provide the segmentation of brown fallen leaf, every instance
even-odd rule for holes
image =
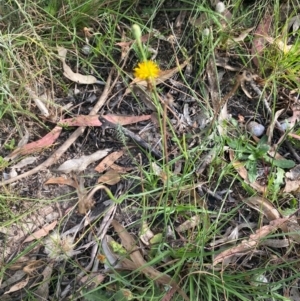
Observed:
[[[34,142],[29,143],[23,146],[18,148],[11,153],[11,154],[7,156],[7,159],[15,159],[16,157],[28,154],[31,154],[35,152],[38,152],[53,145],[53,144],[58,138],[62,130],[61,126],[56,126],[51,132],[46,135],[42,138]]]
[[[272,14],[267,10],[264,15],[259,24],[255,32],[255,36],[254,37],[252,46],[251,53],[253,57],[253,62],[257,67],[259,64],[259,59],[264,49],[267,42],[264,36],[269,36],[271,25],[273,18],[273,14]]]
[[[295,191],[299,191],[300,189],[300,180],[291,181],[291,180],[286,179],[285,182],[285,186],[283,191],[287,193],[289,193]]]
[[[269,221],[275,220],[280,218],[281,216],[277,209],[274,206],[270,201],[266,199],[259,196],[254,196],[249,198],[243,199],[243,202],[247,204],[247,205],[263,214]]]
[[[99,183],[110,185],[114,185],[118,183],[121,179],[120,175],[117,171],[110,169],[112,170],[108,170],[106,173],[99,177],[98,182]]]
[[[25,239],[24,243],[27,242],[34,241],[32,240],[38,239],[45,236],[49,234],[50,231],[54,229],[57,223],[57,221],[52,222],[52,223],[45,226],[35,232]]]
[[[147,266],[147,262],[144,259],[138,248],[134,239],[120,223],[115,220],[113,220],[111,224],[121,239],[122,245],[130,255],[131,260],[139,267],[141,272],[147,277],[161,284],[166,285],[171,285],[172,287],[176,287],[177,292],[185,299],[183,300],[190,301],[189,297],[183,292],[175,281],[169,276],[158,271],[151,266]]]
[[[224,251],[219,254],[214,258],[213,262],[213,266],[217,265],[218,263],[222,263],[226,265],[230,263],[232,259],[236,256],[241,256],[245,255],[260,244],[261,240],[269,234],[275,231],[279,228],[284,227],[284,224],[289,220],[288,216],[287,218],[282,218],[271,221],[269,225],[264,226],[258,230],[257,230],[255,234],[250,235],[250,237],[248,240],[244,240],[239,244],[238,245]]]
[[[127,173],[125,172],[130,171],[134,169],[136,168],[134,166],[130,167],[123,167],[116,164],[113,164],[109,167],[112,169],[120,173]]]
[[[76,188],[78,187],[78,185],[76,181],[72,179],[67,179],[63,177],[57,177],[55,178],[51,178],[47,180],[44,184],[44,185],[55,184],[62,185],[66,185]]]
[[[5,294],[7,294],[18,291],[19,290],[20,290],[26,286],[28,282],[30,277],[27,277],[26,279],[18,283],[17,283],[10,288],[9,290],[4,293]]]
[[[152,117],[152,115],[131,116],[126,116],[118,115],[106,114],[108,115],[103,115],[102,118],[109,122],[113,123],[114,124],[127,125],[140,122],[143,121],[150,120]]]
[[[59,47],[58,45],[57,49],[58,53],[60,59],[63,64],[64,76],[71,80],[72,81],[81,84],[94,84],[99,82],[96,77],[95,77],[91,75],[84,75],[77,73],[73,72],[71,68],[67,65],[65,61],[66,59],[67,51],[68,50],[63,47]]]
[[[79,158],[68,160],[66,161],[58,167],[57,171],[65,173],[69,173],[75,171],[77,171],[76,172],[85,170],[90,164],[101,159],[107,155],[110,150],[111,149],[103,149],[105,150],[100,150],[90,155],[84,155]]]
[[[49,289],[50,283],[52,279],[51,275],[52,275],[54,263],[52,260],[52,262],[48,262],[44,270],[42,271],[41,276],[43,276],[43,278],[39,285],[38,286],[35,291],[36,297],[36,301],[42,301],[48,298],[49,294]],[[44,296],[42,297],[37,297],[39,296]],[[36,285],[35,282],[34,285]]]
[[[120,151],[116,151],[108,155],[95,167],[95,171],[99,172],[99,173],[103,172],[112,166],[116,160],[118,160],[124,153],[124,151],[122,150]]]

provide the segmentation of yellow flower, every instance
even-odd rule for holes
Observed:
[[[151,61],[143,61],[145,62],[140,62],[136,68],[134,70],[134,76],[142,80],[154,79],[158,77],[159,75],[160,70],[158,65],[155,62]]]

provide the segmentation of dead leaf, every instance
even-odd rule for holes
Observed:
[[[36,301],[43,301],[48,298],[49,294],[49,288],[50,282],[52,278],[51,277],[53,271],[54,261],[50,262],[49,261],[45,268],[42,272],[41,274],[43,277],[43,279],[38,287],[35,291],[36,297]],[[34,285],[36,285],[35,282]]]
[[[296,191],[300,189],[300,165],[297,165],[288,172],[286,172],[285,176],[286,176],[284,192],[289,192]]]
[[[26,279],[12,286],[9,290],[10,291],[8,291],[3,294],[6,294],[18,291],[19,290],[20,290],[26,286],[29,280],[29,277],[26,278]]]
[[[271,27],[271,23],[273,19],[273,15],[267,10],[264,15],[261,19],[259,24],[255,32],[255,36],[254,37],[252,46],[251,53],[253,57],[253,62],[257,67],[259,64],[259,58],[263,51],[265,47],[267,40],[266,42],[265,36],[269,36],[270,29]]]
[[[51,178],[47,180],[44,184],[44,185],[55,184],[62,185],[66,185],[76,188],[78,187],[78,185],[75,180],[71,179],[67,179],[62,177],[57,177],[55,178]]]
[[[120,175],[117,171],[110,169],[112,170],[108,170],[106,173],[99,177],[98,182],[99,183],[101,183],[109,185],[114,185],[118,183],[121,179]]]
[[[151,115],[131,116],[125,116],[109,114],[101,116],[97,115],[80,115],[72,118],[66,119],[61,120],[59,123],[62,127],[67,126],[91,126],[98,127],[103,125],[99,119],[100,117],[109,121],[115,124],[127,125],[147,120],[151,119]]]
[[[68,127],[75,126],[91,126],[98,127],[102,125],[102,124],[99,119],[99,115],[79,115],[72,118],[67,119],[63,119],[57,123],[63,127],[70,126]]]
[[[40,229],[35,232],[25,239],[24,243],[27,242],[34,241],[32,240],[38,239],[45,236],[49,234],[50,231],[54,229],[57,223],[57,220],[49,224],[44,226]]]
[[[145,245],[149,245],[150,244],[149,241],[153,238],[154,234],[151,230],[148,225],[144,220],[142,223],[142,229],[141,229],[139,237],[141,240]]]
[[[297,218],[294,216],[292,216],[286,223],[286,228],[287,228],[286,234],[295,241],[299,243],[300,243],[300,226],[297,221]]]
[[[111,223],[115,230],[118,234],[121,239],[122,244],[128,253],[132,261],[138,266],[140,270],[143,274],[151,279],[156,281],[158,283],[165,285],[170,285],[177,288],[177,292],[187,301],[191,301],[190,300],[187,295],[180,289],[175,281],[169,276],[158,271],[152,267],[147,265],[147,263],[144,259],[139,250],[133,238],[121,224],[114,219]]]
[[[123,167],[116,164],[113,164],[109,167],[112,169],[120,173],[127,173],[125,172],[130,171],[136,168],[137,167],[131,166],[133,167]]]
[[[95,171],[99,172],[100,173],[104,172],[106,170],[111,167],[114,163],[116,161],[124,154],[124,151],[122,150],[120,151],[116,151],[108,155],[95,167]]]
[[[222,108],[218,117],[218,123],[217,128],[220,135],[220,136],[224,136],[225,135],[227,130],[226,131],[227,126],[223,124],[229,119],[230,115],[228,113],[227,106],[227,102],[226,100]]]
[[[63,64],[64,76],[71,80],[71,81],[82,84],[94,84],[98,82],[97,78],[91,75],[83,75],[78,73],[74,73],[71,69],[66,63],[65,61],[67,53],[67,49],[66,49],[63,47],[58,46],[57,48],[58,54],[60,59]]]
[[[23,159],[16,164],[12,166],[10,167],[14,169],[19,169],[24,167],[35,162],[37,159],[37,157],[27,157]]]
[[[247,204],[247,205],[265,215],[268,220],[270,221],[278,219],[282,216],[280,214],[278,211],[270,201],[266,199],[259,196],[255,196],[245,199],[243,199],[243,202]]]
[[[289,218],[282,218],[275,220],[271,221],[269,225],[264,226],[258,230],[257,230],[255,234],[250,235],[250,237],[248,240],[244,240],[239,244],[238,245],[224,251],[223,251],[213,259],[213,266],[217,265],[218,263],[222,263],[226,265],[228,265],[234,257],[239,256],[239,257],[245,255],[250,251],[259,245],[261,240],[269,234],[275,231],[279,228],[283,227],[286,222],[287,222]]]
[[[271,143],[273,136],[274,129],[276,124],[279,117],[283,112],[286,109],[282,109],[276,112],[274,117],[267,131],[268,141],[268,145],[271,145]]]
[[[152,116],[152,115],[133,116],[128,116],[114,115],[109,114],[101,116],[105,119],[105,120],[114,124],[127,125],[140,122],[143,121],[150,120]]]
[[[285,176],[289,179],[294,181],[295,180],[300,180],[300,164],[299,164],[294,167],[288,172],[286,172]]]
[[[50,114],[45,104],[45,103],[47,100],[47,99],[44,95],[38,96],[35,91],[30,88],[29,86],[25,86],[25,88],[29,95],[33,100],[43,116],[48,117],[50,116]]]
[[[26,266],[23,267],[23,271],[27,274],[31,275],[34,274],[35,271],[40,268],[44,265],[45,265],[45,261],[44,261],[41,259],[37,260],[33,260],[27,263]]]
[[[6,157],[8,159],[15,159],[16,157],[40,151],[53,145],[53,144],[58,138],[62,130],[61,126],[56,126],[52,131],[39,140],[25,145],[14,150],[11,154]]]
[[[175,229],[178,232],[183,232],[189,229],[191,229],[197,227],[201,221],[201,217],[198,215],[194,215],[196,216],[193,216],[188,220],[184,222]]]
[[[75,171],[79,172],[84,170],[88,167],[87,166],[96,161],[101,159],[107,155],[110,150],[111,149],[108,149],[104,150],[100,150],[92,154],[87,156],[83,156],[77,159],[72,159],[65,162],[61,165],[59,167],[56,171],[67,173],[71,173],[69,172]]]
[[[283,191],[287,193],[293,192],[294,191],[298,191],[300,188],[300,180],[291,181],[291,180],[286,179],[285,182],[285,187]]]
[[[251,28],[246,29],[242,31],[239,35],[240,36],[234,37],[230,37],[227,42],[227,46],[231,47],[236,45],[236,43],[244,41],[244,40],[255,27],[251,27]]]

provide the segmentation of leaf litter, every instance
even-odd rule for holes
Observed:
[[[160,232],[156,234],[148,222],[139,223],[138,215],[130,217],[142,229],[138,239],[128,233],[129,221],[121,213],[122,225],[115,220],[117,206],[126,213],[126,208],[116,202],[117,197],[121,198],[128,189],[128,183],[119,175],[133,169],[131,185],[136,186],[135,178],[139,179],[140,190],[144,192],[146,180],[141,172],[139,163],[146,162],[153,170],[153,176],[164,186],[169,185],[176,176],[182,176],[181,169],[184,165],[183,159],[176,171],[166,173],[159,163],[147,161],[141,150],[150,152],[158,160],[176,158],[167,155],[177,153],[171,139],[166,139],[169,148],[161,149],[161,136],[153,131],[140,138],[139,123],[151,125],[154,114],[148,114],[148,110],[156,112],[158,108],[152,104],[143,109],[143,114],[138,110],[126,111],[125,104],[131,96],[128,91],[135,93],[135,85],[140,86],[151,101],[151,92],[148,81],[133,80],[128,86],[123,87],[125,92],[120,107],[109,107],[108,114],[99,114],[113,88],[111,71],[102,94],[91,113],[72,115],[55,123],[54,128],[39,140],[21,145],[8,155],[5,159],[15,161],[37,152],[44,159],[44,153],[51,149],[49,158],[36,167],[18,176],[2,182],[2,185],[18,185],[18,180],[46,171],[46,176],[41,183],[49,190],[54,187],[58,191],[63,186],[70,186],[76,189],[78,206],[65,206],[60,214],[44,220],[36,227],[29,227],[22,235],[19,230],[15,231],[25,244],[48,235],[49,231],[57,226],[57,221],[69,215],[80,213],[73,228],[67,223],[63,223],[67,230],[59,227],[57,234],[59,238],[66,237],[70,232],[77,241],[74,253],[67,255],[70,257],[82,254],[84,250],[91,250],[91,260],[82,267],[92,275],[98,271],[100,252],[97,245],[100,240],[104,255],[107,259],[106,269],[121,268],[137,272],[170,290],[164,296],[164,300],[170,300],[174,294],[180,294],[184,300],[190,300],[179,284],[184,274],[177,277],[177,282],[161,268],[152,267],[146,260],[151,252],[142,252],[139,244],[153,247],[151,238],[159,237],[156,243],[160,244],[166,236]],[[236,72],[242,69],[228,63],[227,57],[219,57],[216,51],[209,60],[206,66],[207,89],[210,96],[209,100],[214,116],[203,129],[210,133],[207,153],[196,154],[197,178],[204,179],[214,165],[220,153],[215,148],[218,137],[246,135],[249,130],[243,122],[249,113],[256,123],[260,118],[268,127],[268,155],[274,161],[258,158],[256,162],[269,177],[272,167],[275,174],[285,174],[284,185],[279,184],[278,189],[286,193],[297,192],[299,188],[297,169],[287,164],[285,157],[294,158],[290,154],[282,153],[281,142],[285,142],[287,136],[298,139],[296,128],[299,117],[296,108],[290,117],[282,110],[276,110],[274,118],[250,110],[238,111],[240,118],[238,125],[234,121],[233,103],[241,89],[246,97],[240,97],[246,102],[257,103],[257,96],[263,97],[256,75],[242,70],[240,74],[234,76],[235,82],[228,85],[228,81],[217,72],[217,66],[227,72]],[[253,210],[265,218],[259,223],[246,222],[229,228],[222,238],[204,241],[212,248],[218,248],[222,243],[226,250],[215,250],[218,254],[210,262],[215,268],[220,264],[226,266],[238,262],[240,258],[267,245],[273,248],[286,248],[295,241],[299,243],[299,228],[295,216],[283,217],[281,203],[272,202],[265,197],[270,195],[268,184],[256,175],[253,182],[251,172],[243,157],[238,160],[239,150],[230,149],[226,144],[223,160],[232,164],[236,176],[240,176],[240,183],[251,190],[252,197],[241,195],[239,187],[221,194],[208,189],[210,196],[228,204],[243,201],[242,209]],[[182,199],[194,202],[206,214],[178,214],[174,223],[173,239],[179,236],[182,244],[197,244],[192,235],[206,226],[215,222],[215,213],[207,209],[207,205],[212,207],[205,194],[199,192],[199,197],[192,193],[185,194]],[[158,113],[170,122],[164,134],[169,138],[170,133],[178,130],[176,120],[184,120],[178,133],[188,135],[192,133],[200,142],[203,137],[203,133],[195,131],[196,125],[194,116],[199,112],[188,102],[182,105],[175,94],[170,94],[173,101],[168,107],[168,113]],[[256,67],[262,62],[261,57],[267,43],[275,44],[286,53],[288,48],[282,48],[276,39],[270,36],[271,17],[266,13],[255,30],[251,53]],[[104,84],[95,77],[74,72],[66,63],[67,50],[62,47],[58,49],[64,76],[75,84],[90,85]],[[123,143],[104,148],[106,140],[97,132],[102,139],[98,139],[97,135],[93,136],[93,143],[101,146],[101,151],[96,148],[85,149],[82,140],[78,139],[88,128],[92,132],[98,127],[103,132],[110,131]],[[165,88],[177,74],[190,63],[191,58],[176,67],[162,71],[155,84]],[[131,55],[131,46],[133,41],[126,42],[125,32],[122,31],[122,42],[116,45],[122,47],[122,60]],[[49,295],[49,280],[55,266],[50,261],[48,270],[43,270],[45,296]],[[244,41],[252,34],[253,27],[243,30],[240,36],[230,39],[236,43]],[[26,169],[27,165],[35,163],[28,156],[11,168]],[[26,287],[26,279],[12,286],[4,293],[8,294]],[[92,229],[97,235],[84,244],[84,232]],[[119,251],[112,250],[111,243],[113,239],[105,232],[113,231]],[[249,140],[249,144],[258,145],[263,137],[244,136]],[[222,28],[226,30],[231,12],[226,8]],[[4,257],[8,258],[16,250],[15,246],[9,244]],[[266,89],[264,99],[265,107],[270,114],[268,100],[271,92]],[[71,294],[72,288],[70,283],[61,293],[61,297]],[[101,227],[89,228],[92,221],[102,219]],[[66,131],[73,131],[72,127],[80,127],[64,142]],[[114,200],[103,207],[96,201],[100,199]],[[76,278],[85,284],[86,278],[81,272]],[[79,153],[64,156],[70,148]],[[104,282],[104,275],[98,274],[98,284]],[[25,270],[30,273],[34,271],[34,267],[29,265]],[[151,43],[150,34],[141,39]],[[94,35],[87,31],[86,36],[89,40]],[[217,134],[211,127],[217,122]],[[180,187],[179,208],[183,189]],[[272,240],[267,237],[277,235],[278,239]],[[117,254],[124,248],[126,255]],[[41,109],[41,115],[47,116],[46,111]],[[216,183],[213,178],[210,184],[212,188]],[[297,18],[291,26],[297,27]],[[288,128],[288,133],[282,128],[283,124]],[[57,172],[66,174],[57,178]],[[4,233],[12,235],[9,231],[1,229]],[[120,113],[129,112],[131,117]],[[245,230],[257,228],[256,232]],[[124,165],[124,161],[130,162],[129,166]],[[188,94],[188,100],[193,100],[192,96]],[[96,161],[103,160],[96,167]],[[277,160],[283,162],[279,167]],[[182,19],[187,17],[182,12]],[[110,114],[114,109],[117,114]],[[184,23],[180,19],[179,26]],[[282,138],[278,140],[278,132]],[[187,191],[195,191],[192,187]],[[282,234],[287,238],[281,239]],[[182,113],[185,118],[180,119]],[[130,140],[130,147],[126,145]],[[275,168],[286,169],[281,171]]]

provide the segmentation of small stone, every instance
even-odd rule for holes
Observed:
[[[262,136],[265,130],[265,127],[264,126],[260,124],[255,121],[252,121],[248,123],[247,128],[249,132],[253,135],[258,137]]]
[[[83,54],[88,55],[91,53],[91,46],[86,44],[86,45],[83,46],[81,50]]]

